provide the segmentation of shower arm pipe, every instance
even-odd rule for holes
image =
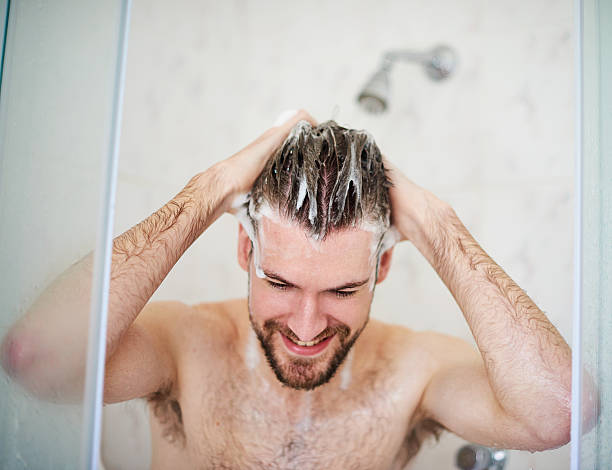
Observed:
[[[418,63],[422,64],[426,64],[430,62],[432,58],[431,52],[418,52],[410,50],[391,50],[384,53],[381,68],[388,72],[397,61]]]

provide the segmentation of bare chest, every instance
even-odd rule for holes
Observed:
[[[415,407],[406,406],[405,396],[384,389],[386,385],[351,387],[344,389],[326,389],[326,393],[298,392],[294,398],[289,400],[276,394],[271,386],[262,381],[255,383],[235,376],[217,384],[214,390],[200,389],[202,393],[185,393],[180,402],[183,436],[171,443],[166,439],[159,445],[170,446],[169,452],[181,458],[190,468],[215,469],[303,469],[318,468],[369,469],[402,469],[409,458],[409,422]]]

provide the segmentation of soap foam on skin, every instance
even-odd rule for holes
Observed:
[[[305,393],[303,406],[302,413],[302,417],[299,422],[296,423],[295,427],[298,433],[304,433],[310,430],[312,423],[312,391],[306,391]]]
[[[253,255],[254,265],[256,269],[256,275],[261,278],[265,277],[260,264],[260,249],[257,236],[256,236],[254,224],[252,219],[249,215],[248,207],[249,203],[248,195],[244,194],[237,197],[234,201],[231,207],[231,212],[238,220],[247,234],[252,243],[253,247],[252,251]]]
[[[266,278],[261,266],[261,262],[265,241],[264,231],[261,222],[264,216],[277,223],[281,222],[280,215],[270,207],[267,203],[261,204],[258,211],[254,211],[254,202],[246,195],[237,196],[232,205],[232,213],[242,225],[253,245],[253,260],[257,277]],[[370,247],[370,265],[373,271],[369,285],[370,292],[374,289],[377,265],[381,255],[396,244],[400,239],[399,233],[394,226],[385,231],[382,224],[363,221],[356,228],[372,232],[372,243]],[[311,245],[316,251],[320,251],[321,242],[318,238],[305,234]],[[255,222],[260,226],[260,230],[255,230]],[[285,219],[283,223],[294,223]]]
[[[253,245],[253,259],[255,270],[257,277],[262,278],[266,277],[261,266],[262,253],[265,246],[265,232],[261,223],[264,216],[275,222],[280,223],[281,219],[277,212],[273,211],[268,204],[262,204],[258,213],[250,215],[247,206],[254,204],[245,202],[246,196],[242,196],[235,201],[238,203],[232,206],[233,213],[243,227]],[[384,232],[382,225],[364,222],[355,227],[372,233],[372,242],[370,246],[370,265],[372,269],[369,286],[371,292],[374,288],[376,277],[376,271],[380,257],[383,253],[395,245],[400,239],[399,233],[393,226]],[[313,249],[320,252],[321,241],[318,239],[305,233],[305,235],[310,242]],[[256,231],[254,223],[259,225],[260,229]],[[283,223],[293,223],[290,221],[284,220]]]
[[[252,328],[251,328],[249,332],[249,336],[247,342],[245,350],[245,358],[246,364],[248,369],[252,371],[256,368],[260,361],[259,346],[256,335]]]
[[[351,382],[352,378],[352,365],[354,354],[354,349],[351,349],[349,352],[345,362],[344,363],[340,376],[341,380],[340,388],[343,390],[347,390]]]

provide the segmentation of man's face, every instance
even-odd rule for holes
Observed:
[[[299,389],[311,389],[328,382],[367,323],[373,294],[372,289],[376,270],[371,258],[372,232],[359,229],[344,230],[328,234],[324,241],[318,242],[308,238],[302,228],[283,221],[274,221],[265,217],[260,221],[258,240],[260,253],[259,272],[264,274],[263,278],[256,275],[255,256],[250,255],[251,244],[244,230],[240,230],[239,251],[240,264],[249,272],[249,307],[251,323],[262,345],[269,363],[280,381],[288,386]],[[381,260],[381,274],[386,276],[390,255],[390,251]]]

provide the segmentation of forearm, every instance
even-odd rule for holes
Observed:
[[[113,243],[111,275],[109,297],[109,317],[107,337],[107,356],[112,355],[120,338],[185,251],[224,210],[229,191],[221,182],[218,169],[214,167],[206,172],[196,175],[182,191],[164,206],[140,223],[114,239]]]
[[[450,207],[425,191],[417,188],[424,212],[408,214],[413,228],[413,242],[437,272],[458,303],[473,334],[482,356],[491,387],[502,409],[511,416],[529,425],[540,425],[543,419],[553,427],[552,417],[560,416],[560,421],[569,416],[571,380],[571,352],[567,344],[544,314],[527,295],[480,247]]]
[[[228,190],[220,182],[218,168],[213,168],[194,177],[178,195],[146,219],[113,240],[107,334],[107,358],[113,354],[123,336],[154,292],[180,257],[191,244],[224,211]],[[71,267],[51,284],[5,338],[2,350],[2,362],[7,371],[34,393],[49,398],[66,398],[68,394],[79,395],[81,388],[85,364],[93,263],[91,254]]]

